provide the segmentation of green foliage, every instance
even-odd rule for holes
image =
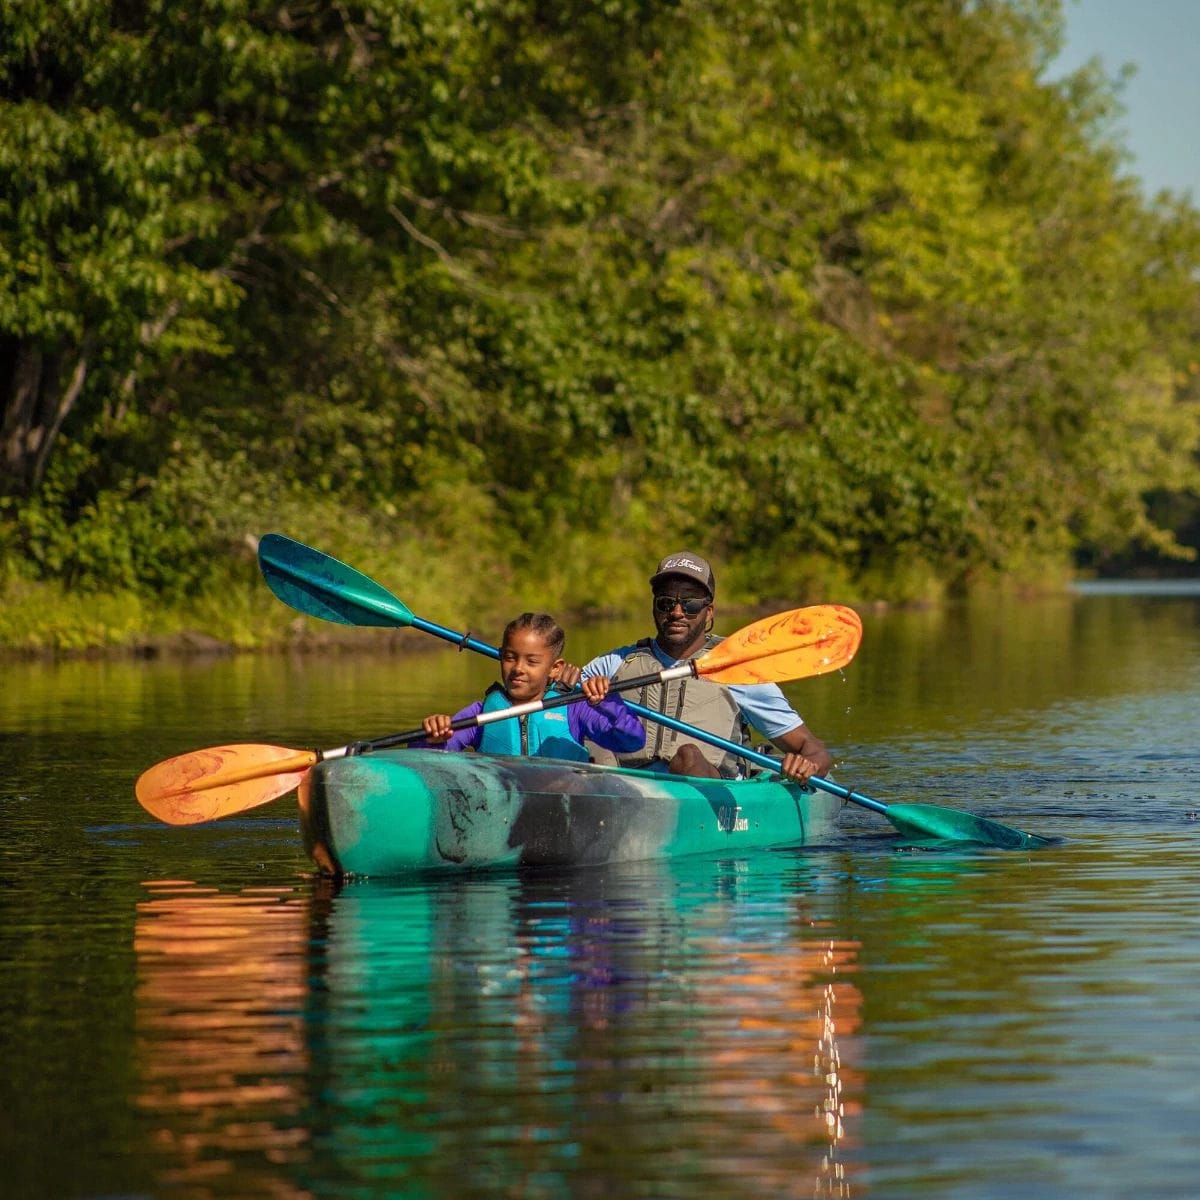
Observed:
[[[263,509],[263,481],[247,468],[243,455],[214,460],[198,446],[177,442],[173,452],[157,465],[159,470],[139,476],[124,473],[110,486],[94,491],[89,484],[102,469],[99,459],[108,448],[120,450],[119,438],[87,446],[68,443],[56,458],[38,495],[15,510],[12,523],[20,550],[44,578],[56,578],[80,592],[130,590],[175,601],[205,585],[210,576],[213,554],[231,555],[241,538],[241,533]]]
[[[89,364],[78,401],[68,413],[39,485],[2,509],[9,571],[172,602],[253,578],[252,540],[272,524],[366,567],[402,561],[445,619],[541,597],[558,608],[636,603],[648,564],[674,544],[701,544],[724,567],[731,600],[925,598],[981,578],[1192,552],[1197,494],[1200,216],[1188,202],[1140,196],[1111,137],[1118,91],[1090,68],[1055,86],[1040,78],[1061,30],[1058,3],[870,0],[556,3],[355,0],[333,7],[227,0],[130,6],[87,0],[67,7],[26,4],[0,22],[0,347],[35,348],[45,362]]]

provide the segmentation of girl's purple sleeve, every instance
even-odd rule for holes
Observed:
[[[444,744],[434,744],[425,738],[408,744],[411,748],[426,749],[438,749],[454,752],[477,747],[482,727],[475,725],[465,728],[456,730]],[[483,700],[473,703],[453,715],[452,720],[457,721],[461,719],[477,717],[483,708]]]
[[[568,718],[573,736],[580,742],[586,737],[600,746],[615,753],[631,753],[643,747],[646,739],[645,728],[619,695],[611,694],[594,707],[585,701],[579,701],[571,705],[568,711]]]

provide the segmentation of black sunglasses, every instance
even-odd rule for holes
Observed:
[[[654,612],[661,614],[669,614],[678,605],[686,617],[695,617],[711,604],[711,598],[705,597],[685,597],[657,594],[654,597]]]

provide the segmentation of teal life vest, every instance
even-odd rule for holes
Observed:
[[[529,755],[588,762],[588,752],[571,734],[566,705],[547,710],[540,710],[520,717],[491,722],[482,726],[478,746],[479,752],[496,755]],[[498,683],[488,689],[483,705],[483,712],[490,712],[512,707],[513,703]],[[550,687],[543,700],[562,693]]]

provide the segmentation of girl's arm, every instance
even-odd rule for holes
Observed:
[[[641,722],[618,695],[610,694],[596,704],[576,703],[570,706],[568,714],[572,735],[580,742],[587,738],[604,748],[615,753],[631,753],[643,747],[646,739],[645,730]]]

